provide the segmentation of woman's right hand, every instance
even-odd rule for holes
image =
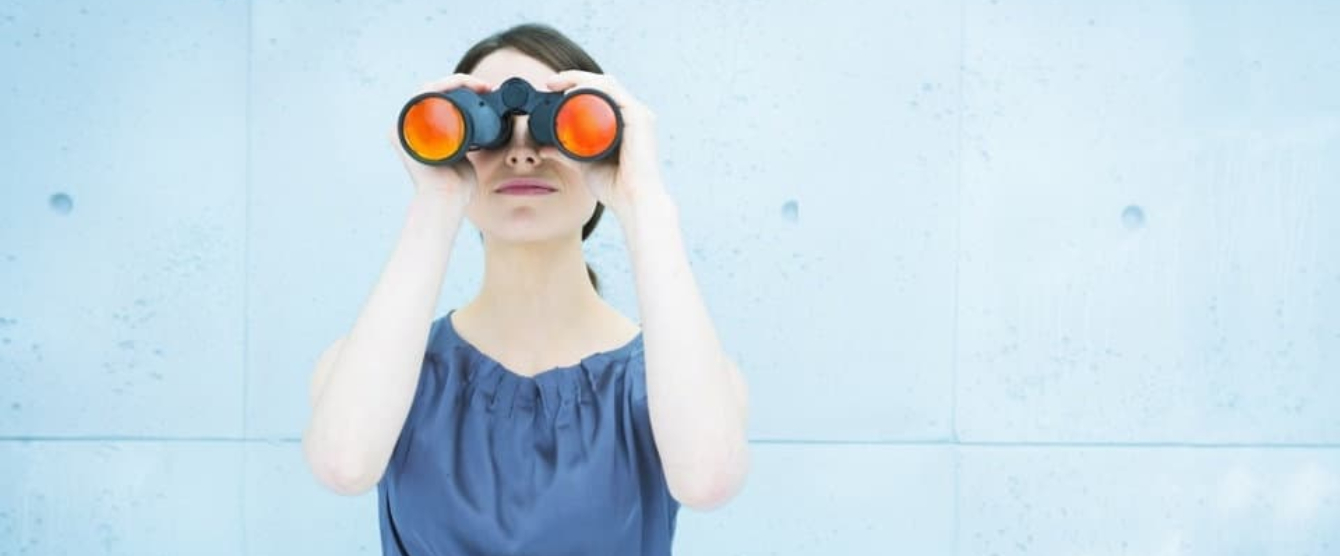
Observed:
[[[389,137],[394,149],[398,152],[406,169],[410,176],[417,193],[439,195],[448,201],[462,208],[468,205],[478,187],[473,165],[464,157],[449,166],[437,166],[421,163],[409,155],[400,144],[398,129],[393,125]],[[492,91],[490,85],[468,74],[455,74],[448,77],[428,83],[415,95],[431,91],[440,92],[462,87],[467,87],[482,94]]]

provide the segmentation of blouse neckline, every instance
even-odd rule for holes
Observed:
[[[443,318],[445,322],[443,327],[449,334],[454,342],[467,350],[477,359],[509,376],[527,381],[541,381],[550,378],[559,378],[559,375],[573,372],[626,355],[633,355],[639,351],[643,343],[643,334],[641,330],[630,340],[622,345],[609,350],[592,353],[584,357],[574,364],[557,366],[528,375],[514,371],[463,338],[456,329],[451,317],[456,309],[452,309]]]

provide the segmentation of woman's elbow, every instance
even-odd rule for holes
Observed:
[[[733,499],[742,491],[747,476],[749,464],[747,448],[737,461],[729,465],[717,466],[715,470],[692,474],[693,476],[671,483],[671,494],[681,505],[699,511],[710,511],[720,508]]]
[[[347,457],[340,457],[318,449],[314,445],[307,437],[303,439],[303,452],[307,465],[318,482],[329,491],[346,496],[356,496],[368,492],[379,482],[381,473],[372,471],[367,467]]]

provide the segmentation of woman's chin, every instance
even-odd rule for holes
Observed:
[[[549,226],[539,226],[534,223],[516,223],[512,225],[496,227],[484,233],[496,242],[515,244],[528,243],[545,243],[557,241],[571,234],[566,230],[556,230]]]

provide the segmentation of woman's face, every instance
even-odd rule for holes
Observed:
[[[466,211],[467,218],[490,240],[509,242],[545,241],[573,237],[580,239],[581,229],[595,211],[596,200],[586,185],[586,171],[590,164],[568,159],[550,145],[541,150],[528,133],[528,116],[513,116],[511,123],[514,127],[509,142],[498,149],[472,151],[465,155],[476,171],[479,187]],[[538,91],[548,91],[544,81],[557,72],[540,62],[513,49],[501,49],[483,58],[471,74],[496,88],[509,77],[521,77]],[[512,194],[498,191],[505,183],[517,179],[537,180],[553,188],[553,192],[537,195]]]

